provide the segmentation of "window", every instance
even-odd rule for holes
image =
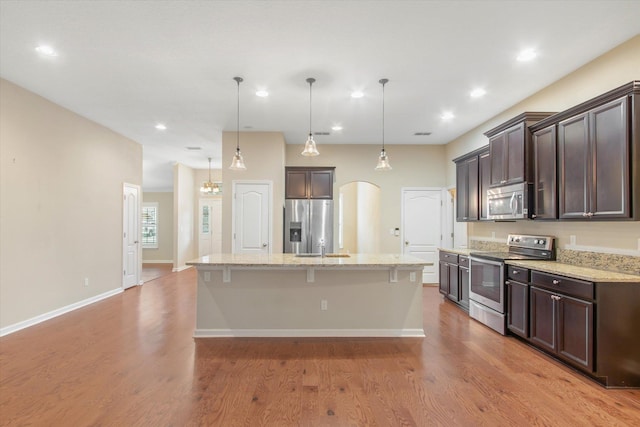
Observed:
[[[142,248],[158,248],[158,202],[153,202],[151,203],[143,203],[142,212]]]

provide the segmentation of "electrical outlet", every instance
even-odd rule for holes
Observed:
[[[90,278],[86,277],[84,279],[84,286],[87,287],[89,286],[89,279]]]
[[[210,282],[211,280],[211,272],[207,271],[205,271],[204,274],[204,281],[206,282]]]
[[[415,282],[416,280],[416,272],[410,272],[410,282]]]
[[[324,311],[328,310],[328,301],[326,300],[321,300],[321,310]]]

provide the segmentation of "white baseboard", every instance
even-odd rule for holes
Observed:
[[[416,337],[421,338],[425,337],[424,329],[196,329],[194,332],[194,338],[202,338],[257,337],[261,338],[274,337],[381,337]]]
[[[145,264],[173,264],[173,260],[143,260],[142,263]]]
[[[14,324],[0,329],[0,337],[7,335],[56,317],[99,301],[123,292],[123,288],[118,288],[84,300],[60,308]]]
[[[174,267],[172,270],[172,272],[178,272],[194,267],[192,266],[183,265],[183,266],[176,268]]]

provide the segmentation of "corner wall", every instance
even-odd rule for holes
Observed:
[[[142,185],[142,149],[141,145],[22,88],[0,78],[0,329],[121,289],[123,265],[123,183]],[[90,286],[83,285],[86,277]]]

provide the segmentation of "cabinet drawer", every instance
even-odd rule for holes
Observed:
[[[525,268],[507,265],[507,277],[510,279],[525,283],[529,282],[529,269]]]
[[[532,271],[531,274],[531,284],[573,297],[593,300],[594,296],[594,284],[590,282],[542,272]]]
[[[458,264],[458,254],[454,254],[454,253],[440,251],[440,253],[439,257],[440,261],[443,261],[454,264]]]
[[[466,256],[460,255],[458,258],[458,262],[459,266],[467,268],[469,267],[469,258]]]

